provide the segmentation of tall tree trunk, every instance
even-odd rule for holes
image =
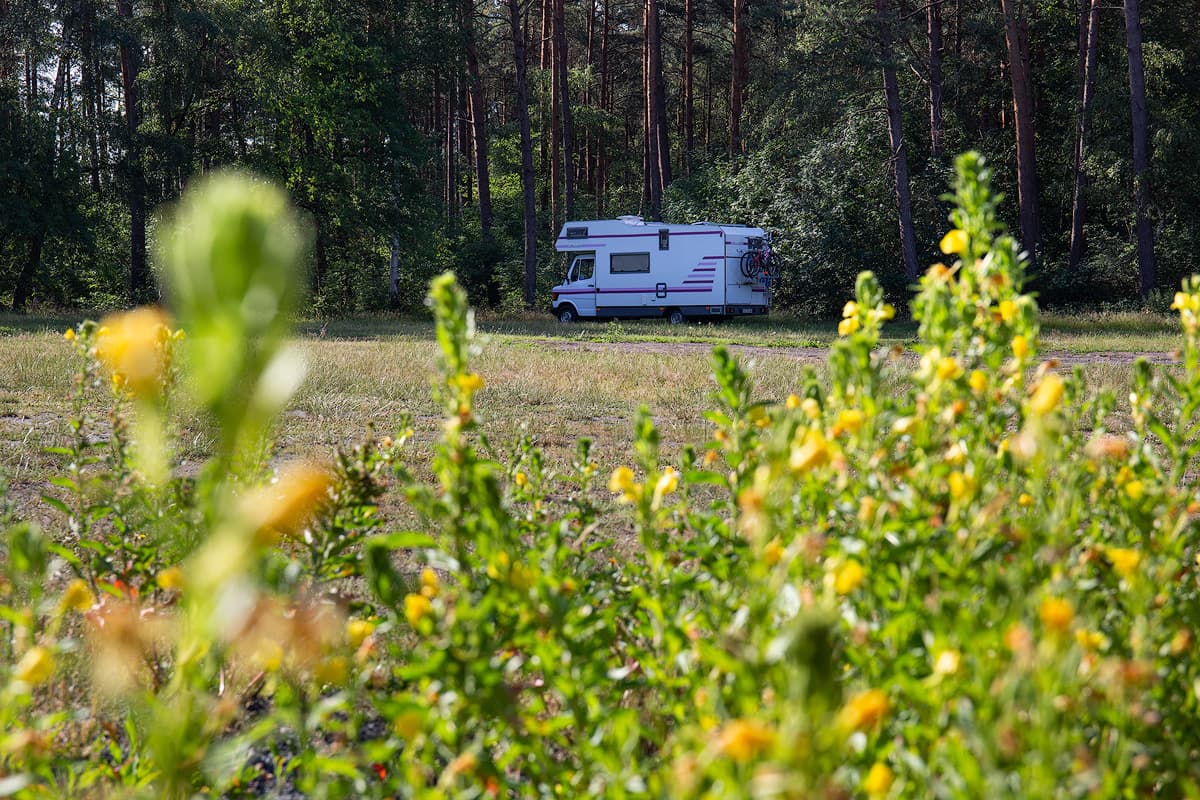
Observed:
[[[596,36],[596,22],[597,4],[596,0],[588,0],[588,10],[586,32],[586,62],[588,73],[588,79],[585,83],[582,102],[584,107],[591,108],[594,99],[592,94],[595,40]],[[582,156],[580,160],[581,180],[594,196],[595,192],[594,176],[595,178],[594,160],[595,152],[593,135],[591,129],[585,129],[583,136]]]
[[[79,90],[83,95],[83,115],[84,137],[88,142],[88,178],[92,193],[100,194],[100,143],[96,131],[100,123],[100,105],[96,90],[96,74],[94,69],[95,51],[96,7],[93,0],[79,0]]]
[[[12,308],[13,313],[23,313],[32,294],[34,280],[40,267],[42,248],[46,230],[40,228],[29,238],[29,248],[26,259],[18,276],[14,289]]]
[[[128,201],[130,213],[130,296],[135,303],[147,299],[149,288],[149,275],[147,267],[145,190],[140,139],[138,131],[141,118],[140,102],[137,90],[136,79],[140,63],[140,45],[133,30],[133,0],[116,0],[116,14],[123,21],[124,29],[120,35],[119,55],[124,99],[127,141],[124,153],[123,166],[128,188]]]
[[[685,0],[684,19],[683,76],[684,112],[684,174],[691,174],[694,164],[695,125],[694,102],[694,48],[695,0]]]
[[[714,97],[713,99],[712,66],[712,61],[710,57],[705,66],[706,79],[705,92],[704,147],[706,154],[711,146],[711,139]]]
[[[888,122],[889,141],[897,194],[899,226],[905,275],[909,281],[915,281],[917,277],[916,240],[913,226],[908,162],[903,137],[901,109],[892,40],[892,14],[887,0],[876,0],[883,71],[883,79]]]
[[[656,162],[654,174],[659,183],[658,188],[659,205],[655,207],[654,219],[661,218],[662,199],[671,180],[671,142],[668,136],[667,113],[667,93],[665,80],[662,76],[662,22],[659,12],[659,0],[647,0],[647,21],[646,38],[650,59],[650,100],[654,122],[654,154]]]
[[[313,213],[315,230],[314,245],[314,253],[315,269],[313,285],[314,294],[320,295],[324,289],[328,270],[327,245],[327,237],[320,219],[319,213]]]
[[[562,177],[561,145],[562,141],[562,133],[560,113],[560,100],[559,75],[553,46],[551,46],[549,68],[551,81],[550,112],[550,223],[554,233],[558,231],[559,209],[559,199],[561,195]],[[555,38],[552,34],[549,40],[551,45],[555,44]],[[553,18],[553,5],[551,5],[551,21]],[[558,0],[547,0],[552,4]]]
[[[656,152],[657,140],[654,122],[654,105],[652,99],[652,83],[650,57],[649,37],[644,35],[642,43],[642,81],[643,147],[643,187],[644,201],[649,210],[648,214],[651,219],[656,219],[660,200],[659,194],[661,185],[657,175],[658,161]],[[649,0],[643,0],[643,32],[649,31]]]
[[[607,112],[610,104],[609,93],[609,35],[610,31],[609,0],[603,0],[603,24],[601,38],[600,69],[600,104],[601,110]],[[596,193],[597,215],[604,217],[605,199],[609,166],[608,164],[607,141],[603,140],[598,145],[598,171]]]
[[[1143,298],[1155,288],[1156,280],[1153,232],[1149,217],[1149,160],[1147,136],[1147,118],[1142,48],[1142,35],[1139,4],[1138,0],[1124,0],[1124,9],[1130,92],[1134,183],[1134,199],[1136,210],[1136,230],[1139,273],[1139,287]]]
[[[445,128],[443,138],[444,172],[443,199],[447,222],[452,228],[457,218],[457,163],[455,146],[456,128],[454,121],[454,111],[456,107],[457,79],[451,79],[448,84],[448,94],[446,105]]]
[[[468,85],[474,144],[474,155],[481,231],[485,237],[490,237],[492,222],[492,209],[490,189],[488,141],[486,111],[475,33],[475,13],[473,0],[462,0],[461,8],[468,73]]]
[[[529,108],[524,39],[520,18],[520,0],[508,0],[509,20],[511,29],[516,80],[517,108],[521,139],[521,155],[522,159],[521,174],[523,201],[524,249],[524,301],[527,308],[533,308],[536,297],[536,243],[537,235],[534,198],[534,181],[533,152]]]
[[[15,44],[12,38],[9,20],[10,11],[9,0],[0,0],[0,90],[5,89],[13,79],[16,68]]]
[[[1069,267],[1073,272],[1079,267],[1086,247],[1084,228],[1086,220],[1086,193],[1088,182],[1086,167],[1087,145],[1090,133],[1090,111],[1095,92],[1097,67],[1099,0],[1081,0],[1081,28],[1085,29],[1083,33],[1082,69],[1080,73],[1080,91],[1078,107],[1074,159],[1074,179],[1069,257]]]
[[[733,0],[733,40],[732,73],[729,107],[729,154],[732,158],[742,151],[741,117],[746,95],[748,79],[749,47],[746,31],[747,23],[748,0]]]
[[[389,306],[393,309],[398,308],[400,299],[399,294],[399,261],[400,243],[398,233],[393,231],[390,240],[389,275]]]
[[[1022,245],[1028,253],[1032,264],[1036,259],[1040,242],[1039,183],[1036,169],[1034,106],[1030,69],[1031,65],[1028,37],[1028,25],[1020,5],[1023,0],[1000,0],[1003,13],[1013,98],[1014,124],[1017,148],[1018,194]]]
[[[927,28],[929,52],[929,77],[930,130],[931,154],[935,157],[940,157],[944,150],[944,132],[942,118],[942,103],[943,81],[942,77],[943,45],[943,25],[941,11],[941,0],[930,0],[927,9]]]
[[[554,12],[553,21],[555,45],[554,64],[560,96],[562,148],[563,152],[563,184],[564,218],[568,220],[574,218],[575,206],[575,183],[573,127],[567,65],[568,61],[567,43],[565,27],[565,0],[554,0]]]
[[[553,4],[556,0],[542,0],[541,5],[542,16],[539,61],[539,68],[544,70],[551,67],[553,38],[552,29]]]

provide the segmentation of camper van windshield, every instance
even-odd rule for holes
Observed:
[[[593,275],[594,263],[594,252],[590,251],[582,252],[567,252],[567,282],[590,279]]]

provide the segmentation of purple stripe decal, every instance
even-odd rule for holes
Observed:
[[[597,239],[626,238],[655,237],[659,235],[657,229],[653,232],[647,233],[617,234],[595,235],[580,239],[569,239],[566,237],[558,237],[556,241],[561,242],[567,241],[582,242]],[[686,232],[671,232],[670,236],[690,236],[713,235],[721,235],[721,231],[688,231]]]
[[[621,288],[619,289],[602,289],[594,291],[589,289],[575,290],[560,290],[555,293],[561,295],[600,294],[622,294],[645,293],[656,293],[656,288]],[[705,293],[711,291],[713,287],[709,284],[704,287],[667,287],[666,292]]]
[[[598,294],[621,294],[644,293],[654,293],[657,291],[653,288],[631,288],[629,289],[603,289],[599,290]],[[711,292],[711,288],[679,287],[667,287],[666,292],[701,293]]]
[[[697,267],[693,269],[693,272],[714,272],[716,267]]]
[[[709,256],[701,257],[701,261],[716,260],[721,260],[726,257],[723,255],[713,255]]]
[[[713,283],[711,279],[706,279],[702,280],[684,280],[683,283],[686,284],[703,284],[711,286]]]

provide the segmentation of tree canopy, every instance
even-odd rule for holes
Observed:
[[[775,231],[785,266],[779,302],[800,313],[828,313],[862,269],[873,269],[896,299],[903,299],[915,269],[940,257],[927,246],[945,229],[951,154],[970,148],[984,153],[1007,197],[1006,220],[1034,258],[1033,286],[1048,303],[1137,301],[1191,273],[1200,243],[1200,18],[1166,4],[976,0],[583,0],[436,0],[420,3],[403,0],[115,0],[0,0],[0,304],[111,307],[157,295],[157,279],[145,269],[160,217],[196,175],[233,165],[280,183],[307,215],[314,235],[306,303],[313,313],[416,307],[430,275],[454,268],[477,304],[545,306],[547,289],[561,277],[551,244],[569,209],[575,219],[635,213],[676,222],[706,219],[757,224]]]

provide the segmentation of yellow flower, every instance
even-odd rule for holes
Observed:
[[[513,564],[509,572],[508,581],[516,590],[523,591],[530,589],[535,584],[537,575],[535,571],[531,568],[522,563],[518,562]]]
[[[371,621],[355,618],[350,618],[346,624],[346,635],[349,643],[353,648],[357,648],[375,631],[375,626]],[[408,601],[406,597],[406,614],[408,610]],[[417,595],[408,595],[408,597],[414,597]]]
[[[652,508],[658,508],[662,502],[663,498],[677,490],[679,481],[679,476],[677,471],[673,467],[667,466],[656,483],[652,500]]]
[[[519,487],[525,487],[528,483],[528,479],[526,475],[523,471],[518,471],[514,476],[514,483]]]
[[[1082,649],[1092,651],[1103,651],[1108,647],[1109,641],[1102,633],[1087,630],[1080,628],[1075,631],[1075,637],[1077,642]]]
[[[877,761],[872,766],[863,781],[862,788],[870,798],[884,797],[889,793],[894,781],[894,773],[887,765]]]
[[[841,321],[838,326],[838,334],[844,336],[848,336],[859,330],[861,323],[857,317],[849,317]]]
[[[1017,314],[1018,308],[1017,303],[1010,299],[1001,301],[998,308],[1001,319],[1005,322],[1009,322],[1013,320]]]
[[[145,307],[133,311],[114,314],[105,318],[97,336],[97,356],[116,375],[122,376],[123,382],[138,397],[154,397],[160,390],[166,367],[164,343],[169,336],[169,318],[160,309]]]
[[[341,685],[345,683],[348,677],[349,671],[348,663],[345,657],[340,655],[323,658],[317,665],[314,671],[314,676],[319,683],[331,685]]]
[[[970,477],[965,475],[962,472],[956,471],[949,474],[947,479],[949,491],[952,498],[958,500],[968,496],[974,490],[974,481]]]
[[[847,731],[863,731],[874,727],[885,717],[890,708],[890,702],[886,693],[878,689],[871,689],[860,693],[851,698],[839,712],[837,719],[837,726]]]
[[[782,560],[784,550],[778,538],[774,538],[764,547],[763,559],[767,566],[774,566]]]
[[[1141,561],[1141,554],[1136,550],[1129,548],[1108,547],[1104,550],[1106,556],[1112,565],[1115,572],[1123,578],[1128,579],[1136,573]]]
[[[1039,606],[1038,613],[1044,625],[1055,633],[1062,633],[1068,630],[1074,618],[1074,608],[1068,601],[1055,597],[1046,597]]]
[[[474,393],[484,387],[484,381],[482,377],[475,373],[467,373],[454,376],[452,379],[453,384],[463,392],[469,395]]]
[[[1064,392],[1064,382],[1058,374],[1053,372],[1048,372],[1043,377],[1029,401],[1030,412],[1038,416],[1043,416],[1052,412],[1061,402]]]
[[[823,465],[828,462],[829,458],[828,442],[818,430],[809,430],[802,445],[792,449],[789,462],[791,469],[796,472],[804,472]]]
[[[412,710],[408,710],[398,715],[393,723],[393,727],[397,734],[408,741],[412,741],[421,731],[423,726],[424,716],[420,711]]]
[[[1137,501],[1143,497],[1145,491],[1145,487],[1142,481],[1138,480],[1131,480],[1123,487],[1125,492],[1132,500]]]
[[[965,231],[958,229],[952,229],[943,237],[939,245],[941,250],[945,254],[961,254],[967,249],[968,243],[968,237]]]
[[[933,670],[935,674],[946,676],[953,675],[957,673],[959,669],[961,660],[961,656],[960,652],[954,649],[943,649],[935,655]]]
[[[614,493],[618,493],[626,491],[630,486],[634,485],[634,475],[631,469],[624,466],[620,466],[615,469],[611,475],[608,486],[610,491]]]
[[[414,628],[418,628],[421,621],[430,614],[432,613],[432,605],[429,599],[423,595],[410,593],[405,596],[404,603],[404,613],[410,625]]]
[[[91,608],[95,603],[95,598],[87,583],[81,579],[75,579],[65,589],[60,602],[62,608],[83,612]]]
[[[1030,494],[1026,493],[1022,493],[1018,498],[1018,504],[1023,507],[1028,507],[1032,506],[1034,502],[1034,498]]]
[[[899,418],[893,423],[892,430],[899,435],[906,435],[912,431],[916,424],[916,418],[909,416]]]
[[[278,539],[279,534],[292,534],[303,526],[327,497],[332,481],[330,474],[324,469],[308,463],[286,465],[275,484],[253,490],[244,496],[239,506],[249,527],[256,532],[256,537],[260,544],[272,543]]]
[[[622,495],[619,502],[632,503],[639,499],[642,493],[642,486],[634,480],[634,474],[630,468],[622,466],[615,469],[610,477],[608,486],[610,491]]]
[[[873,520],[879,505],[878,501],[874,498],[870,496],[865,496],[860,499],[859,510],[858,508],[857,517],[862,523],[866,524]]]
[[[832,432],[835,437],[843,432],[847,432],[851,434],[857,433],[861,428],[865,420],[865,415],[863,411],[859,409],[854,408],[850,409],[846,409],[840,412],[836,421]]]
[[[938,379],[945,380],[954,379],[962,375],[963,370],[961,366],[955,358],[950,356],[945,356],[938,363],[936,373]]]
[[[880,310],[880,317],[884,320],[890,320],[894,318],[895,314],[895,307],[891,304],[884,304]]]
[[[47,681],[53,674],[55,667],[55,658],[49,649],[41,645],[37,645],[28,650],[17,664],[13,672],[13,677],[18,681],[31,686],[37,686]]]
[[[819,402],[813,398],[805,398],[800,405],[801,410],[808,419],[815,420],[820,416],[821,411]]]
[[[986,390],[988,382],[986,373],[977,369],[972,371],[968,381],[970,387],[975,394],[981,394]]]
[[[785,407],[789,410],[794,410],[801,406],[801,400],[795,393],[789,394],[785,401]]]
[[[718,740],[718,751],[739,763],[746,763],[769,750],[776,742],[776,734],[772,728],[753,720],[740,719],[731,721],[722,728]]]
[[[76,340],[77,336],[73,328],[68,328],[63,335],[65,340],[72,342]]]
[[[1018,335],[1013,338],[1011,345],[1014,356],[1019,360],[1023,360],[1028,357],[1030,350],[1030,345],[1027,338],[1023,335]]]
[[[440,590],[440,580],[438,574],[432,568],[426,567],[422,570],[420,578],[421,588],[421,594],[432,599],[438,595]]]
[[[843,306],[842,317],[845,318],[849,318],[857,315],[859,310],[858,305],[855,301],[849,301]]]
[[[835,592],[840,595],[848,594],[856,589],[863,581],[865,577],[865,570],[857,560],[848,559],[835,569],[833,583]]]
[[[166,590],[179,590],[183,588],[185,584],[185,576],[183,570],[178,566],[173,566],[159,572],[156,578],[156,583],[158,587]]]

